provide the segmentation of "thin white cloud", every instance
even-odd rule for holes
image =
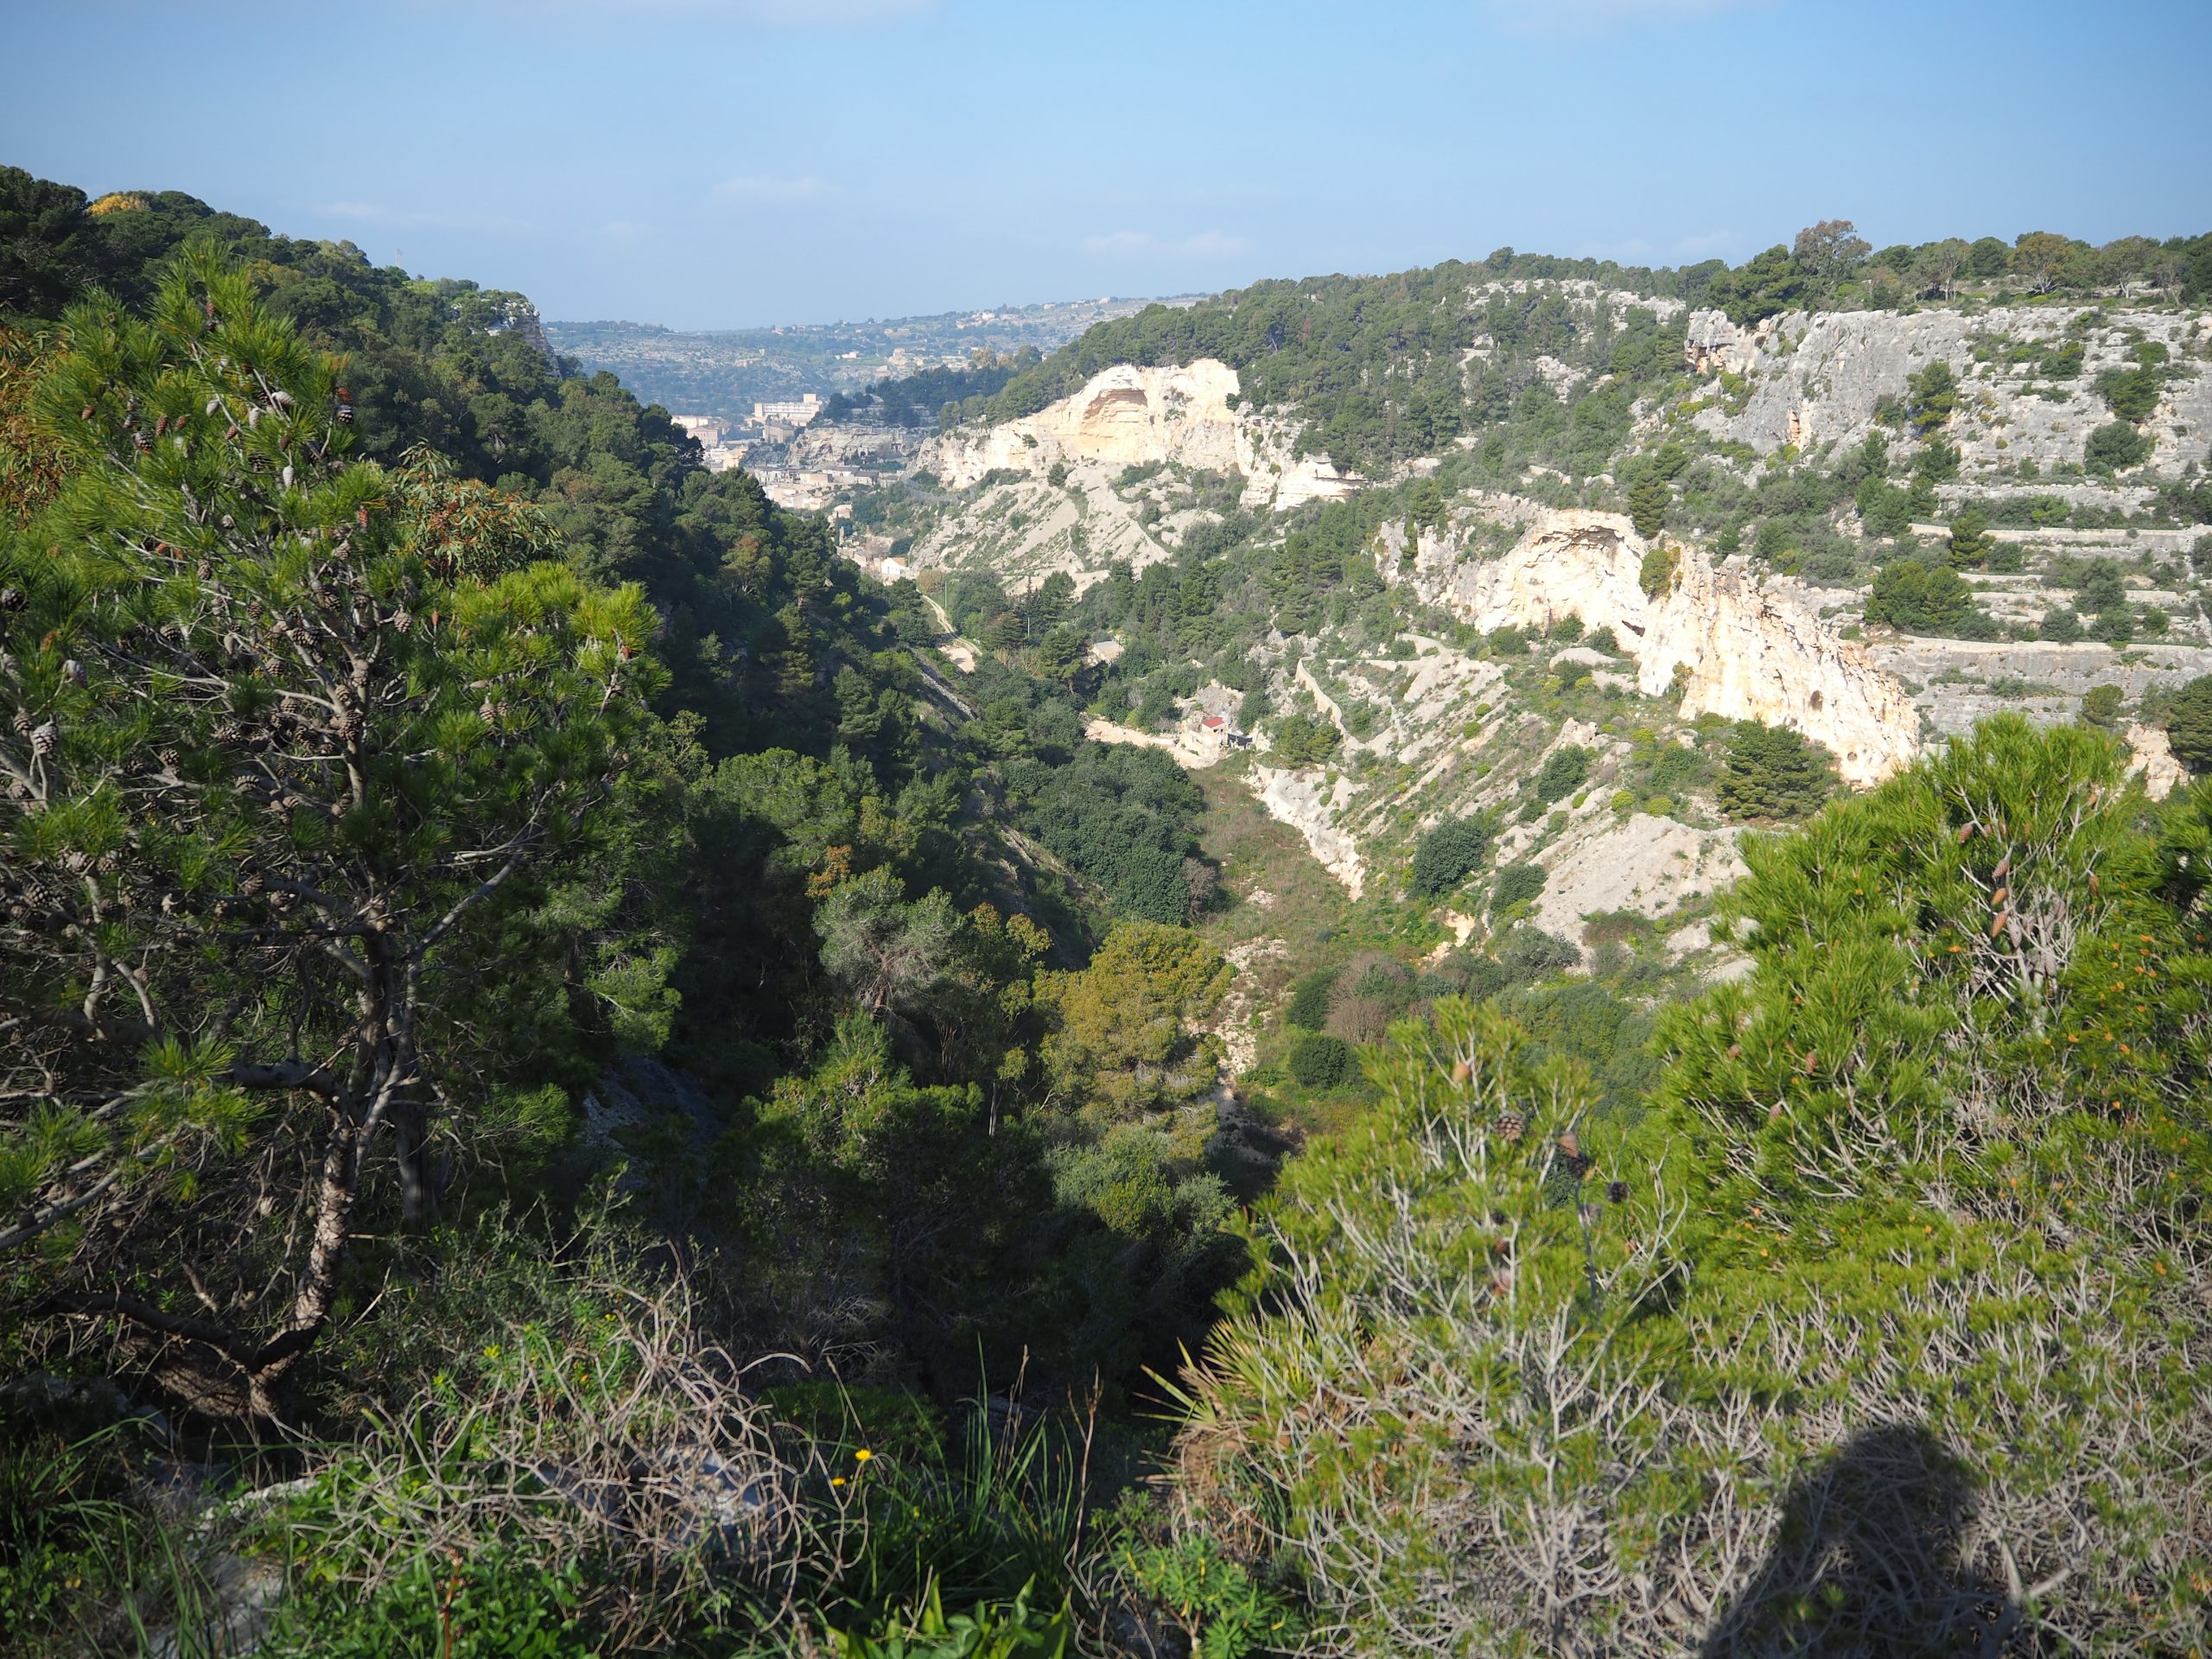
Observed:
[[[1201,259],[1227,258],[1247,251],[1250,245],[1245,238],[1209,229],[1182,238],[1164,238],[1149,232],[1126,229],[1085,238],[1083,245],[1087,252],[1114,255],[1160,252]]]
[[[1516,34],[1585,38],[1605,35],[1629,29],[1677,24],[1722,13],[1769,3],[1767,0],[1484,0],[1486,10],[1501,26]]]
[[[815,175],[781,177],[758,175],[735,176],[715,186],[711,193],[718,200],[753,202],[803,200],[822,194],[823,187]]]

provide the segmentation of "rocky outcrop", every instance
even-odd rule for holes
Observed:
[[[518,296],[512,296],[505,301],[504,330],[495,328],[493,332],[512,332],[524,340],[540,359],[549,374],[558,379],[562,372],[561,359],[551,344],[543,327],[540,315],[534,304]]]
[[[2137,723],[2127,729],[2125,735],[2133,754],[2129,774],[2139,777],[2150,798],[2161,801],[2186,781],[2186,773],[2171,749],[2167,733],[2161,728]]]
[[[952,433],[924,448],[919,462],[954,488],[967,488],[994,472],[1043,477],[1056,464],[1095,463],[1112,469],[1164,463],[1243,476],[1247,480],[1246,505],[1284,510],[1310,500],[1339,499],[1354,492],[1361,480],[1342,474],[1324,456],[1295,454],[1294,423],[1234,408],[1240,385],[1235,370],[1214,359],[1179,366],[1114,365],[1095,377],[1077,393],[1033,414],[982,429]]]
[[[1637,812],[1618,820],[1596,814],[1541,858],[1548,879],[1531,915],[1539,928],[1571,941],[1580,941],[1583,918],[1608,912],[1631,911],[1658,918],[1734,882],[1746,868],[1737,851],[1738,832],[1732,829],[1703,830],[1669,818]]]
[[[1741,376],[1740,387],[1717,386],[1693,416],[1698,428],[1713,439],[1745,443],[1764,454],[1788,444],[1857,443],[1871,430],[1880,398],[1904,396],[1910,375],[1938,360],[1948,363],[1961,380],[1961,396],[1944,435],[1961,448],[1967,476],[2016,477],[2023,460],[2043,470],[2080,464],[2088,433],[2113,417],[2093,385],[2103,369],[2129,366],[2136,346],[2149,341],[2168,348],[2171,376],[2158,409],[2143,429],[2153,439],[2152,468],[2164,473],[2207,454],[2206,434],[2212,429],[2212,374],[2192,350],[2193,318],[2173,311],[2104,309],[2092,324],[2076,321],[2088,314],[2075,307],[2012,307],[1972,314],[1956,310],[1834,312],[1770,318],[1755,329],[1738,328],[1716,310],[1694,312],[1688,320],[1684,362],[1694,373]],[[2050,373],[2045,353],[2079,347],[2069,372]]]
[[[1355,840],[1337,826],[1336,817],[1357,791],[1348,779],[1338,777],[1332,788],[1324,769],[1277,770],[1262,766],[1255,766],[1251,779],[1260,803],[1272,817],[1300,832],[1316,860],[1345,887],[1353,899],[1361,897],[1366,873]]]
[[[1511,626],[1548,627],[1572,614],[1591,630],[1608,626],[1636,660],[1637,688],[1649,696],[1678,692],[1685,717],[1708,713],[1796,728],[1834,751],[1844,780],[1858,786],[1875,783],[1909,762],[1918,751],[1919,718],[1904,690],[1860,645],[1842,639],[1815,613],[1784,594],[1769,591],[1738,563],[1717,568],[1694,546],[1671,549],[1671,568],[1645,593],[1643,563],[1649,549],[1622,515],[1564,509],[1538,513],[1510,550],[1495,558],[1469,557],[1456,536],[1422,537],[1409,573],[1401,562],[1385,562],[1389,575],[1485,632]]]

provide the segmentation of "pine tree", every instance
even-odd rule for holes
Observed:
[[[0,1009],[11,1030],[0,1109],[0,1247],[59,1228],[85,1243],[49,1285],[45,1306],[71,1322],[122,1331],[167,1387],[206,1414],[260,1418],[330,1317],[372,1154],[390,1143],[406,1210],[429,1205],[427,1120],[472,1050],[470,982],[448,976],[540,873],[590,839],[658,671],[643,652],[652,622],[636,588],[598,589],[563,566],[532,563],[543,538],[488,491],[457,514],[448,481],[351,461],[346,395],[334,368],[257,308],[244,276],[202,249],[179,263],[143,322],[99,302],[71,313],[67,350],[38,389],[39,415],[66,443],[72,474],[52,510],[1,550],[1,837]],[[172,1214],[146,1195],[168,1181],[189,1180],[194,1202]],[[189,1289],[172,1283],[180,1255],[202,1274]]]
[[[1631,486],[1628,496],[1630,519],[1638,535],[1648,542],[1656,537],[1663,527],[1667,512],[1671,504],[1671,493],[1664,480],[1655,472],[1647,472]]]

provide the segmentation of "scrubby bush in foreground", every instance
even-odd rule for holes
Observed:
[[[2158,827],[2106,735],[2006,721],[1792,836],[1746,848],[1751,874],[1723,910],[1746,937],[1755,971],[1665,1017],[1656,1108],[1633,1131],[1592,1122],[1589,1079],[1573,1066],[1530,1065],[1522,1033],[1494,1014],[1443,1001],[1431,1027],[1402,1026],[1370,1068],[1382,1103],[1353,1133],[1293,1166],[1258,1230],[1254,1278],[1196,1374],[1177,1479],[1183,1524],[1300,1576],[1332,1650],[1584,1654],[1880,1652],[2053,1646],[2183,1652],[2206,1638],[2212,1294],[2200,1205],[2212,1166],[2202,1084],[2209,1001],[2202,913],[2212,795],[2193,795]]]

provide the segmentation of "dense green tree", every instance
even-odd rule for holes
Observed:
[[[1870,475],[1860,481],[1854,499],[1867,534],[1892,539],[1909,531],[1914,512],[1913,499],[1908,491],[1891,484],[1879,477]]]
[[[90,275],[95,256],[83,191],[38,178],[19,168],[0,165],[0,315],[12,312],[48,315],[75,296]]]
[[[1933,565],[1909,558],[1892,561],[1877,571],[1866,603],[1866,616],[1869,622],[1885,622],[1904,632],[1965,637],[1987,637],[1991,630],[1987,617],[1973,604],[1972,590],[1948,565]]]
[[[1908,377],[1905,411],[1914,434],[1924,439],[1945,428],[1956,410],[1959,395],[1957,378],[1948,362],[1937,359]]]
[[[2090,434],[2085,444],[2083,464],[2090,473],[2107,475],[2135,467],[2149,458],[2152,447],[2150,439],[2127,421],[2120,420],[2097,426]]]
[[[1326,1089],[1339,1086],[1357,1075],[1356,1058],[1351,1046],[1337,1037],[1319,1033],[1307,1033],[1298,1037],[1288,1052],[1287,1065],[1294,1080],[1304,1087]]]
[[[1447,818],[1425,833],[1416,844],[1411,870],[1411,887],[1415,893],[1435,899],[1452,891],[1481,866],[1488,853],[1491,834],[1488,824],[1481,819]]]
[[[1792,247],[1792,262],[1807,276],[1813,294],[1825,299],[1861,264],[1872,250],[1870,244],[1856,234],[1854,223],[1847,219],[1824,220],[1799,231]]]
[[[1984,237],[1974,241],[1969,251],[1968,259],[1971,273],[1977,280],[1990,281],[2005,276],[2010,269],[2011,249],[2002,239],[1993,237]]]
[[[2174,755],[2193,772],[2212,772],[2212,676],[2201,676],[2190,680],[2167,700],[2164,722]]]
[[[1672,498],[1665,480],[1654,470],[1639,477],[1629,490],[1628,499],[1630,515],[1638,535],[1649,542],[1657,537],[1663,527]]]
[[[2108,730],[2114,728],[2119,723],[2125,700],[2125,692],[2117,685],[2107,683],[2094,686],[2082,696],[2081,706],[2081,717],[2087,723]]]
[[[1792,307],[1806,292],[1806,275],[1784,246],[1777,245],[1749,260],[1743,267],[1715,276],[1707,289],[1707,302],[1724,311],[1731,321],[1742,327],[1752,325]]]
[[[1535,799],[1545,805],[1550,805],[1574,792],[1586,781],[1594,756],[1592,750],[1576,745],[1564,745],[1552,751],[1534,781],[1531,790]]]
[[[1968,507],[1960,512],[1953,520],[1948,542],[1948,558],[1956,569],[1974,569],[1985,563],[1996,546],[1995,538],[1990,534],[1986,513],[1979,507]]]
[[[1040,780],[1021,820],[1046,847],[1103,889],[1116,913],[1178,925],[1189,915],[1192,896],[1185,865],[1199,850],[1189,828],[1202,803],[1197,788],[1167,753],[1128,745],[1080,744],[1068,765],[1052,769]]]
[[[2165,376],[2161,369],[2153,365],[2142,365],[2131,368],[2107,370],[2097,378],[2094,389],[2106,401],[2116,420],[2139,426],[2152,416],[2162,396]]]
[[[64,1224],[89,1242],[48,1300],[55,1314],[121,1333],[171,1390],[210,1414],[259,1418],[330,1319],[368,1175],[386,1145],[406,1211],[425,1214],[435,1198],[427,1135],[434,1113],[492,1114],[499,1085],[479,1073],[501,1042],[559,1042],[560,968],[518,948],[487,998],[467,994],[473,951],[545,872],[588,847],[626,760],[621,747],[658,678],[643,648],[652,622],[636,588],[600,589],[561,565],[535,563],[528,525],[493,508],[475,524],[414,511],[397,480],[351,457],[334,365],[254,304],[243,275],[202,252],[169,275],[146,322],[103,305],[79,308],[39,397],[50,429],[67,435],[75,473],[46,518],[0,549],[0,580],[23,607],[7,618],[8,796],[0,804],[10,901],[3,1002],[16,1029],[3,1116],[9,1243]],[[223,1281],[189,1313],[165,1283],[179,1258]],[[165,1188],[193,1198],[172,1212],[155,1196]]]
[[[1822,746],[1790,729],[1742,720],[1732,727],[1716,794],[1723,809],[1733,816],[1762,820],[1783,820],[1800,817],[1817,810],[1836,789],[1834,759]]]
[[[1213,948],[1181,928],[1134,920],[1117,925],[1089,965],[1079,973],[1051,976],[1039,993],[1054,1023],[1045,1048],[1045,1062],[1057,1091],[1071,1102],[1111,1120],[1190,1100],[1212,1085],[1214,1066],[1200,1057],[1205,1040],[1197,1027],[1215,1008],[1227,988],[1229,971]]]
[[[1276,765],[1294,767],[1324,763],[1334,756],[1341,744],[1341,734],[1332,721],[1299,715],[1287,715],[1276,727],[1270,758]]]

